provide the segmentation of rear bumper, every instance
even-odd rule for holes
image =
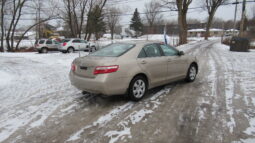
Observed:
[[[81,77],[75,74],[71,71],[70,70],[69,77],[71,84],[80,90],[85,91],[91,93],[107,95],[107,96],[114,95],[120,95],[125,94],[128,88],[129,84],[128,78],[117,78],[113,76],[110,76],[106,74],[102,75],[99,75],[94,78],[87,78]]]

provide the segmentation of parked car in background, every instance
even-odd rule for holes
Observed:
[[[85,40],[74,38],[70,39],[65,39],[61,41],[61,46],[59,47],[59,51],[63,52],[64,53],[73,53],[75,51],[88,51],[90,50],[95,51],[96,49],[96,47],[94,43],[90,42],[89,42]]]
[[[59,44],[61,43],[52,39],[41,39],[37,41],[36,40],[35,47],[39,53],[47,53],[49,51],[58,51],[58,50],[61,45]]]
[[[110,95],[122,95],[127,93],[131,100],[138,101],[145,95],[148,89],[163,85],[178,80],[185,79],[189,82],[194,81],[198,72],[198,64],[195,56],[184,55],[184,52],[178,50],[168,45],[157,43],[139,42],[135,44],[129,43],[121,43],[111,44],[87,56],[78,58],[73,61],[69,77],[72,85],[83,91],[97,94]]]

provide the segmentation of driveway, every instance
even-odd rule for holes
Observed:
[[[179,49],[183,50],[188,54],[196,55],[199,60],[199,73],[195,82],[191,83],[180,81],[163,86],[150,90],[147,96],[141,102],[133,102],[126,100],[123,96],[103,97],[88,94],[82,95],[78,90],[71,86],[68,77],[71,62],[79,53],[69,54],[53,53],[47,54],[25,53],[0,53],[0,142],[75,142],[102,143],[106,142],[113,143],[117,142],[140,143],[142,142],[179,143],[246,143],[255,142],[255,50],[248,53],[230,52],[227,46],[222,45],[217,41],[200,41],[178,47]],[[88,53],[81,53],[85,55]]]

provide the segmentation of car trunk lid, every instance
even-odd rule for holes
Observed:
[[[86,57],[77,58],[74,62],[75,66],[76,64],[76,69],[75,74],[82,77],[93,78],[97,77],[94,75],[94,71],[97,66],[105,66],[110,64],[114,62],[118,58],[114,57],[104,57],[88,56],[84,56]]]

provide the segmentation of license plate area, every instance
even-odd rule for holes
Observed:
[[[83,70],[88,70],[88,67],[84,66],[80,66],[80,69]]]

